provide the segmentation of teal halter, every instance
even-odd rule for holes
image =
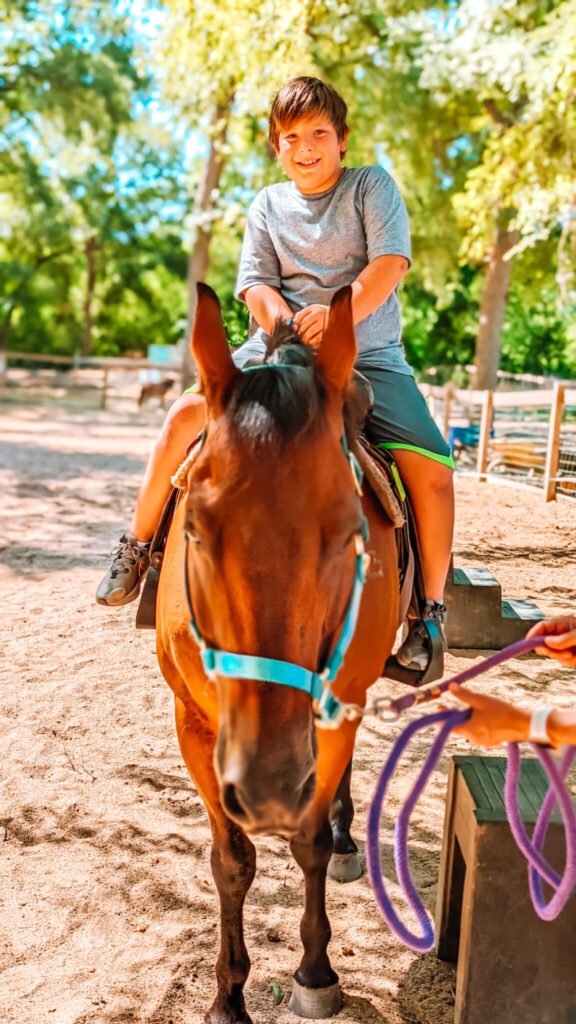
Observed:
[[[320,672],[314,672],[294,663],[252,655],[240,654],[209,647],[197,626],[194,614],[187,568],[189,535],[185,531],[185,590],[190,615],[189,628],[199,648],[203,667],[208,677],[214,682],[218,676],[272,683],[291,687],[305,692],[312,698],[318,719],[318,726],[324,728],[338,728],[344,719],[348,717],[347,710],[353,705],[344,705],[333,693],[331,687],[343,663],[344,657],[355,631],[369,558],[365,551],[365,542],[368,538],[368,525],[364,519],[363,533],[354,535],[356,556],[354,580],[344,623],[338,640]],[[362,474],[357,460],[348,448],[344,434],[342,440],[343,449],[349,461],[356,489],[361,494]],[[205,435],[197,450],[199,451],[204,443]],[[253,370],[262,368],[258,366],[246,369]],[[277,366],[286,364],[271,364]]]

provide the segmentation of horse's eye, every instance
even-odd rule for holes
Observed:
[[[189,542],[195,545],[197,545],[201,542],[197,533],[194,521],[189,517],[187,517],[185,525],[185,535]]]

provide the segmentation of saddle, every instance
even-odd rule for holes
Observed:
[[[399,627],[408,619],[421,619],[428,633],[430,650],[429,663],[423,671],[414,671],[399,664],[393,654],[387,661],[381,674],[411,686],[420,686],[441,677],[443,669],[443,643],[437,627],[423,615],[425,596],[415,521],[412,507],[390,452],[372,443],[364,434],[360,434],[353,449],[363,473],[365,483],[369,486],[387,517],[395,528],[400,589],[399,614]],[[156,597],[167,537],[179,501],[184,491],[177,487],[173,487],[162,511],[158,525],[150,545],[150,564],[138,606],[135,625],[137,629],[156,628]],[[197,443],[196,439],[188,448],[187,455]]]

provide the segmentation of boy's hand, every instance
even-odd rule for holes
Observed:
[[[313,304],[299,311],[294,317],[294,323],[303,341],[307,344],[315,348],[319,346],[328,323],[329,311],[329,306],[318,304]]]
[[[537,653],[553,659],[567,666],[576,666],[576,616],[567,616],[561,618],[540,621],[527,632],[527,637],[544,636],[548,638],[547,644],[535,649]]]

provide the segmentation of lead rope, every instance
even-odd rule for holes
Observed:
[[[518,744],[508,744],[508,760],[505,789],[506,808],[511,830],[517,844],[529,863],[529,884],[533,905],[539,917],[546,921],[554,920],[563,909],[576,883],[576,820],[573,803],[563,782],[576,756],[576,747],[567,747],[559,764],[555,760],[548,749],[532,744],[550,782],[550,787],[542,804],[531,840],[528,836],[519,811],[517,793],[520,771],[520,760]],[[566,859],[563,877],[559,876],[543,857],[541,853],[553,808],[556,803],[559,807],[566,835]],[[556,891],[547,904],[542,891],[542,881],[546,881]]]
[[[466,721],[473,714],[471,709],[459,710],[442,710],[422,717],[410,723],[396,740],[380,775],[368,815],[366,852],[368,873],[377,904],[392,931],[410,948],[421,953],[430,951],[434,945],[433,923],[415,887],[410,872],[408,852],[408,831],[412,812],[425,787],[452,730]],[[576,885],[576,814],[564,782],[566,775],[576,756],[576,748],[568,747],[559,766],[548,750],[536,744],[532,744],[549,781],[550,786],[539,813],[532,838],[528,837],[519,811],[517,794],[520,771],[520,759],[518,743],[509,743],[505,788],[505,806],[512,833],[519,848],[528,861],[530,893],[536,913],[544,920],[553,920],[562,910]],[[399,883],[419,925],[420,934],[411,931],[400,919],[385,886],[380,859],[379,828],[382,809],[387,790],[400,757],[416,733],[433,725],[440,726],[417,779],[398,816],[394,831],[394,862]],[[559,876],[543,857],[541,852],[553,808],[558,803],[564,825],[566,844],[566,857],[563,877]],[[524,651],[546,642],[541,637],[522,641],[487,659],[482,665],[483,671],[518,652],[519,646]],[[454,678],[463,683],[480,672],[476,666]],[[556,890],[548,904],[545,900],[542,890],[543,880]],[[441,684],[444,691],[453,679]]]

